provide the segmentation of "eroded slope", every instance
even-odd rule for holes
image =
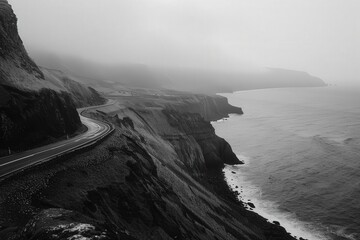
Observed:
[[[88,114],[102,120],[111,121],[116,127],[115,132],[101,144],[85,152],[65,157],[17,177],[17,180],[1,184],[0,189],[0,235],[1,239],[56,239],[82,237],[89,239],[244,239],[292,239],[281,227],[266,222],[266,220],[253,213],[246,210],[244,206],[225,194],[219,195],[213,183],[211,172],[220,170],[224,162],[232,164],[239,162],[225,141],[215,135],[213,127],[198,114],[175,111],[175,108],[145,108],[137,104],[127,107],[119,103]]]

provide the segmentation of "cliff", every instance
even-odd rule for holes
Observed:
[[[17,25],[17,19],[11,7],[6,0],[0,0],[0,75],[1,83],[3,84],[15,86],[18,88],[31,88],[40,89],[44,82],[44,75],[33,61],[29,57],[18,34]]]
[[[185,96],[187,97],[181,96],[178,98],[177,103],[173,103],[166,106],[168,108],[174,108],[178,111],[194,113],[199,113],[205,120],[210,121],[217,120],[228,116],[229,113],[243,114],[242,108],[233,106],[229,104],[227,98],[221,96],[213,95],[205,95],[195,94],[191,95],[189,94]]]
[[[6,0],[0,0],[0,156],[8,154],[8,147],[13,151],[24,150],[34,146],[52,141],[59,137],[73,134],[81,125],[81,123],[75,107],[103,104],[105,100],[99,93],[94,90],[63,76],[60,77],[47,70],[41,71],[28,55],[19,36],[17,28],[17,18]]]
[[[165,109],[162,112],[165,116],[169,125],[179,131],[171,135],[166,132],[162,136],[176,146],[180,147],[174,149],[179,152],[179,156],[185,157],[182,162],[187,162],[188,159],[193,159],[187,155],[189,154],[184,154],[187,149],[181,146],[187,145],[184,142],[191,142],[194,140],[200,147],[203,156],[206,169],[219,168],[223,168],[225,164],[239,164],[241,163],[233,152],[230,145],[223,139],[217,136],[211,124],[203,119],[198,113],[189,113],[185,114],[178,111]],[[198,169],[196,170],[202,169],[194,167],[194,164],[188,164],[189,170]],[[197,171],[201,173],[205,171]],[[163,126],[158,126],[163,129]]]
[[[24,91],[5,85],[0,85],[0,92],[2,96],[0,100],[0,150],[3,149],[3,154],[7,152],[9,146],[12,151],[18,151],[25,150],[37,144],[49,141],[54,138],[57,138],[67,134],[72,134],[81,126],[79,117],[74,104],[68,93],[58,93],[49,89],[42,89],[39,91]]]
[[[174,101],[174,106],[170,106],[168,96],[163,99],[164,106],[146,107],[148,99],[138,97],[127,107],[121,97],[116,104],[104,107],[101,111],[94,110],[86,113],[91,117],[112,122],[116,128],[114,133],[97,146],[82,152],[66,156],[16,176],[16,178],[0,184],[0,239],[74,239],[83,237],[89,239],[222,239],[293,239],[282,227],[270,223],[256,214],[247,210],[242,203],[237,202],[226,186],[216,184],[211,172],[220,170],[224,163],[233,164],[240,163],[227,143],[222,139],[216,136],[210,123],[198,113],[185,112],[186,105],[182,105],[181,111],[177,111],[178,101]],[[189,103],[188,107],[192,109],[194,103]],[[197,110],[205,106],[198,105]]]
[[[241,108],[230,105],[225,97],[217,95],[195,94],[190,93],[166,90],[148,90],[146,91],[132,91],[131,97],[114,94],[110,96],[120,100],[124,106],[131,106],[135,105],[138,107],[154,109],[152,108],[161,108],[172,109],[180,112],[193,113],[198,113],[207,121],[211,121],[227,117],[229,113],[244,114]]]

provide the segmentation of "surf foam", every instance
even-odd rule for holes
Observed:
[[[287,212],[280,211],[277,203],[264,199],[262,196],[261,187],[256,186],[246,179],[246,175],[244,171],[244,165],[226,165],[223,171],[227,182],[231,189],[239,193],[238,197],[241,201],[245,203],[250,202],[254,204],[255,208],[251,210],[257,213],[265,218],[270,222],[278,221],[292,236],[299,238],[300,237],[311,240],[327,240],[328,238],[322,233],[314,227],[313,223],[306,223],[301,221],[296,218],[295,214]],[[238,158],[246,164],[250,159],[245,156],[241,155],[237,155]]]

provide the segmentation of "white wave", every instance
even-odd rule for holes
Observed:
[[[280,223],[284,228],[294,236],[303,238],[311,240],[329,240],[326,236],[317,229],[315,229],[312,223],[306,223],[301,221],[296,218],[295,214],[288,212],[284,212],[279,210],[279,206],[277,203],[263,199],[262,192],[260,187],[256,186],[246,179],[246,174],[242,170],[242,165],[237,165],[233,166],[227,165],[224,169],[224,173],[227,181],[230,187],[235,191],[240,192],[239,200],[246,202],[252,202],[256,207],[252,210],[265,218],[270,222],[276,221]],[[245,160],[246,163],[249,159],[242,155],[237,155],[240,160]]]

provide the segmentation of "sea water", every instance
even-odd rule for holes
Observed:
[[[227,120],[212,122],[217,134],[226,139],[231,145],[234,151],[245,164],[236,166],[227,166],[224,170],[229,185],[235,190],[239,191],[241,200],[245,202],[252,202],[256,207],[252,210],[259,213],[271,221],[277,221],[295,236],[309,239],[360,239],[360,89],[349,89],[337,87],[323,87],[319,88],[289,88],[242,91],[231,94],[224,94],[232,105],[243,107],[244,115],[231,115]]]

